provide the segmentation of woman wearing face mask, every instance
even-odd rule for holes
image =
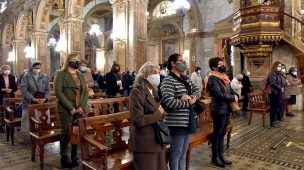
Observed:
[[[93,88],[94,86],[94,81],[92,76],[91,69],[87,67],[87,64],[86,60],[82,59],[81,59],[79,67],[80,72],[84,75],[85,80],[87,84],[88,88]]]
[[[169,162],[170,170],[185,170],[186,162],[186,154],[188,150],[190,135],[194,132],[190,124],[190,119],[193,113],[192,105],[200,98],[200,93],[198,87],[194,83],[185,81],[182,74],[188,67],[180,54],[173,54],[169,57],[167,65],[169,73],[164,79],[162,83],[160,88],[162,97],[161,101],[166,113],[165,116],[165,120],[170,130],[171,141],[170,146],[170,157]]]
[[[231,109],[229,103],[234,102],[238,102],[239,97],[236,92],[232,89],[230,85],[230,81],[227,75],[225,74],[226,70],[223,59],[219,57],[209,59],[209,66],[212,71],[207,83],[207,89],[211,97],[211,113],[213,120],[213,124],[212,147],[212,158],[211,162],[215,165],[222,168],[228,165],[232,164],[232,162],[224,158],[224,139],[226,131],[230,118]]]
[[[270,95],[270,126],[273,127],[279,127],[278,120],[277,122],[280,112],[280,100],[282,93],[283,91],[284,93],[283,81],[284,81],[280,75],[281,75],[282,68],[282,64],[280,62],[276,61],[277,62],[274,62],[271,70],[268,77],[268,82],[272,88],[273,89],[271,94]]]
[[[290,84],[291,85],[287,87],[286,92],[287,90],[290,95],[290,98],[288,100],[287,111],[286,116],[295,116],[294,112],[293,114],[292,111],[292,105],[296,104],[296,95],[300,94],[300,88],[298,87],[301,87],[301,81],[298,77],[297,67],[291,67],[289,70],[289,74],[287,75],[287,79]]]
[[[252,87],[251,82],[249,78],[250,74],[249,70],[245,69],[243,71],[243,78],[241,82],[243,86],[242,90],[241,91],[241,95],[244,97],[243,102],[242,111],[249,111],[248,106],[248,100],[249,102],[248,96],[248,92],[249,94],[252,90]]]
[[[88,94],[87,87],[84,76],[78,70],[80,62],[80,57],[76,54],[70,54],[66,59],[62,70],[58,72],[54,82],[54,88],[55,94],[57,98],[57,112],[58,112],[61,124],[60,146],[61,164],[62,168],[71,168],[79,165],[77,153],[77,145],[73,144],[71,150],[71,162],[68,157],[67,150],[68,150],[69,134],[69,128],[73,125],[77,125],[77,119],[81,118],[82,113],[83,114],[87,104],[88,98]]]
[[[0,95],[0,103],[2,106],[4,97],[13,98],[15,97],[14,92],[17,91],[17,85],[15,81],[15,77],[14,76],[10,74],[10,69],[9,65],[3,65],[1,71],[2,69],[2,74],[0,76],[0,90],[1,88]],[[4,132],[3,127],[3,120],[0,120],[0,132]]]
[[[123,89],[121,78],[120,71],[120,66],[116,63],[115,62],[112,66],[111,71],[106,74],[106,86],[107,88],[106,93],[109,98],[121,97],[121,92]]]
[[[284,116],[286,112],[287,102],[290,97],[290,95],[288,91],[286,89],[285,91],[281,93],[280,98],[280,108],[278,118],[279,121],[284,121]],[[281,69],[282,67],[280,77],[282,80],[282,88],[287,89],[290,84],[288,80],[287,79],[286,70],[286,66],[283,64],[281,64]]]
[[[160,82],[160,78],[159,69],[157,65],[151,62],[147,62],[140,68],[139,73],[135,81],[134,86],[131,92],[130,97],[130,106],[131,120],[132,124],[130,128],[130,140],[129,145],[130,149],[133,153],[133,165],[135,170],[165,170],[167,169],[164,152],[164,148],[156,142],[154,127],[153,127],[156,122],[163,119],[164,111],[162,107],[158,102],[157,87]]]
[[[23,100],[22,101],[23,108],[22,113],[21,127],[21,131],[24,133],[25,141],[28,142],[29,140],[29,134],[28,136],[29,128],[29,120],[27,106],[30,104],[41,104],[47,102],[50,96],[50,87],[48,75],[41,73],[41,65],[42,65],[40,61],[34,61],[31,66],[31,68],[23,77],[20,85],[22,93]]]

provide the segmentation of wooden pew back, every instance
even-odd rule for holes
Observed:
[[[99,99],[90,99],[87,104],[92,106],[92,111],[88,113],[87,114],[88,117],[103,115],[115,113],[115,106],[117,107],[118,104],[118,112],[122,112],[128,110],[128,102],[129,98],[127,97],[123,97],[119,98],[115,98]],[[125,108],[124,109],[125,103],[127,107]]]
[[[81,150],[82,162],[84,167],[90,169],[109,169],[117,167],[129,167],[126,169],[130,169],[131,165],[132,158],[128,150],[127,143],[122,139],[123,135],[123,128],[130,126],[130,112],[122,112],[110,114],[84,118],[79,120],[79,125],[81,140]],[[95,133],[91,136],[87,131],[87,127],[90,126],[94,129]],[[89,145],[94,147],[94,148],[90,155]],[[107,135],[112,136],[113,140],[107,140]]]

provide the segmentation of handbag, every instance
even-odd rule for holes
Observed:
[[[200,100],[196,100],[194,108],[195,108],[195,112],[198,116],[199,115],[204,112],[206,108],[205,104],[201,101]]]
[[[196,130],[197,129],[199,128],[199,115],[197,115],[197,112],[196,114],[193,108],[191,108],[189,114],[189,129],[190,133],[194,133]]]
[[[79,126],[77,126],[71,125],[69,129],[69,143],[72,144],[80,144],[80,139],[79,130]]]
[[[235,102],[231,102],[230,105],[231,111],[234,113],[238,112],[240,109],[239,104]]]
[[[162,146],[163,148],[165,144],[170,144],[171,139],[170,136],[170,130],[166,124],[165,122],[161,121],[157,121],[154,125],[155,134],[156,140],[156,142]]]

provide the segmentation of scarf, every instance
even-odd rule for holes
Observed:
[[[209,91],[207,87],[209,79],[209,77],[213,75],[214,76],[221,80],[224,84],[225,86],[230,83],[230,81],[227,75],[219,72],[217,71],[212,71],[207,78],[204,79],[206,79],[205,88],[205,93],[206,97],[209,97],[210,96]]]

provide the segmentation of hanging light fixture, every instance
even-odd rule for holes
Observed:
[[[173,3],[173,8],[177,10],[182,10],[184,12],[190,9],[190,3],[186,0],[175,0]]]
[[[97,23],[93,23],[91,26],[91,28],[89,32],[90,35],[94,35],[95,34],[97,36],[101,35],[102,33],[100,29],[100,27]],[[96,8],[96,4],[96,0],[95,1],[94,9],[95,8]],[[95,15],[98,15],[96,13],[96,9],[95,10]]]
[[[11,50],[8,54],[8,59],[7,60],[8,62],[12,62],[15,61],[14,52],[12,51]]]
[[[53,34],[54,33],[52,33],[48,42],[48,46],[53,47],[55,47],[57,43],[57,42]],[[53,0],[52,2],[52,8],[51,6],[52,10],[51,13],[53,17]],[[52,27],[50,28],[53,28],[53,19],[52,21],[51,24],[52,22]]]

